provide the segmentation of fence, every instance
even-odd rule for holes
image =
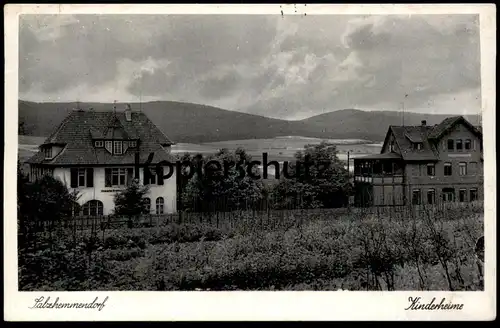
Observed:
[[[297,224],[301,224],[316,219],[333,219],[352,214],[409,217],[417,215],[422,212],[431,213],[460,209],[470,209],[479,213],[482,209],[482,202],[473,202],[471,203],[440,203],[433,205],[361,207],[349,207],[325,209],[258,210],[197,212],[182,212],[160,215],[145,215],[135,218],[112,216],[82,217],[75,217],[61,222],[47,221],[39,221],[32,227],[31,231],[48,233],[62,229],[73,232],[90,230],[95,231],[114,229],[140,227],[157,227],[172,224],[193,224],[208,225],[218,228],[234,228],[240,225],[252,225],[268,229]]]

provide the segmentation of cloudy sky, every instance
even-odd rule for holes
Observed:
[[[450,113],[478,113],[481,105],[480,80],[479,24],[477,15],[354,16],[348,15],[295,16],[257,15],[147,15],[24,15],[20,17],[19,44],[19,90],[21,99],[39,101],[70,101],[133,102],[153,100],[176,100],[212,105],[226,109],[285,119],[298,119],[345,108],[356,108],[366,110],[400,110],[404,104],[407,111]]]

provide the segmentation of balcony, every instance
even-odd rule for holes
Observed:
[[[380,185],[389,184],[403,184],[404,168],[404,164],[400,155],[393,153],[384,153],[382,154],[378,154],[356,158],[354,160],[354,182],[361,182]]]

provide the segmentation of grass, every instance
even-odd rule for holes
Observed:
[[[22,290],[335,290],[339,289],[358,290],[483,290],[474,250],[475,241],[483,234],[482,212],[471,209],[467,212],[460,210],[435,213],[431,218],[429,212],[422,213],[417,217],[402,217],[358,213],[329,218],[320,215],[304,223],[272,230],[218,228],[207,225],[170,225],[160,228],[124,229],[118,230],[102,239],[98,236],[82,236],[76,241],[69,236],[59,236],[56,243],[49,244],[36,251],[20,251],[20,285]]]

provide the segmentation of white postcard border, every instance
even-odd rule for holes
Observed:
[[[496,94],[495,76],[496,64],[496,8],[494,4],[472,5],[467,4],[397,5],[278,5],[140,5],[136,4],[108,5],[18,5],[8,4],[4,7],[5,29],[5,103],[4,228],[4,319],[10,321],[142,321],[255,320],[301,320],[305,321],[342,320],[490,320],[496,318],[496,205],[495,124]],[[74,14],[78,13],[129,14],[281,14],[282,10],[284,15],[371,14],[469,14],[476,13],[480,15],[481,69],[483,124],[484,141],[485,235],[486,244],[485,291],[481,292],[246,292],[19,292],[17,278],[16,176],[18,103],[18,14]],[[84,309],[29,309],[40,296],[55,298],[59,297],[61,302],[91,302],[96,297],[102,299],[109,297],[103,311]],[[462,311],[406,311],[409,297],[421,297],[429,302],[434,296],[438,301],[445,296],[447,301],[465,304]]]

